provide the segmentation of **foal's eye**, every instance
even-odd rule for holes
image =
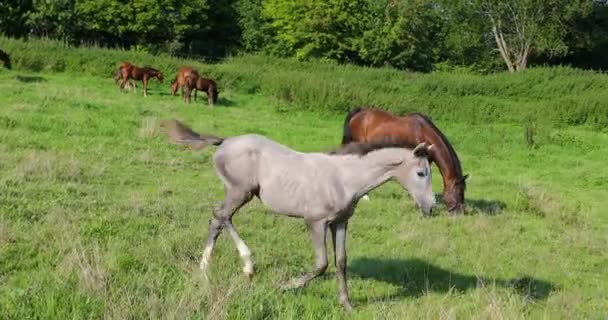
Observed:
[[[417,174],[419,177],[424,177],[425,175],[423,171],[418,171]]]

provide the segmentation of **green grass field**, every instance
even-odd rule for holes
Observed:
[[[0,319],[168,318],[295,319],[353,318],[358,319],[458,319],[465,318],[498,319],[540,318],[553,319],[605,319],[608,315],[608,171],[606,165],[608,134],[581,127],[537,126],[534,147],[527,146],[524,125],[509,123],[453,123],[441,119],[436,122],[456,148],[469,179],[466,195],[469,215],[448,218],[442,206],[437,217],[424,219],[399,185],[390,182],[370,194],[371,202],[361,202],[350,224],[347,241],[349,289],[355,312],[346,316],[338,303],[333,264],[326,275],[300,290],[281,292],[275,284],[314,266],[312,247],[303,221],[269,214],[255,199],[235,216],[234,223],[252,250],[258,274],[250,282],[242,275],[239,257],[230,238],[222,234],[212,260],[210,282],[201,277],[198,266],[212,208],[222,199],[222,185],[212,169],[212,149],[195,152],[167,143],[158,122],[171,117],[180,118],[198,131],[227,136],[257,132],[300,151],[321,151],[337,146],[341,138],[343,114],[303,111],[282,112],[273,106],[273,98],[262,94],[248,95],[226,88],[221,93],[219,107],[207,108],[204,94],[197,104],[184,105],[179,98],[168,95],[168,84],[153,83],[147,98],[135,93],[119,93],[112,79],[64,73],[53,74],[3,70],[0,74]],[[441,176],[435,171],[434,192],[441,194]]]

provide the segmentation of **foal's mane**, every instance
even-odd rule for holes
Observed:
[[[361,143],[354,142],[344,145],[337,149],[328,152],[329,155],[345,155],[350,154],[354,155],[363,156],[374,151],[386,148],[401,148],[414,149],[416,145],[401,139],[390,137],[385,138],[373,140],[373,141]]]

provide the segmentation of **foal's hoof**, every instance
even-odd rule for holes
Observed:
[[[344,300],[346,301],[341,301],[341,303],[344,309],[347,313],[349,313],[353,311],[353,307],[352,306],[348,300]]]
[[[244,271],[244,274],[249,281],[251,281],[253,278],[255,274],[252,270],[251,272]]]
[[[298,278],[294,278],[289,280],[280,282],[278,287],[282,290],[288,290],[300,288],[304,286],[306,282],[302,279]]]

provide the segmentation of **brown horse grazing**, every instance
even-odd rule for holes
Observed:
[[[122,72],[123,74],[123,69],[125,69],[129,70],[129,71],[126,72],[130,72],[130,69],[134,66],[134,65],[129,62],[124,61],[119,64],[118,68],[114,73],[114,75],[115,83],[120,85],[121,89],[124,85],[123,84],[123,79]],[[129,83],[126,83],[130,86],[135,86],[135,82],[131,79]]]
[[[122,77],[121,90],[124,86],[130,79],[137,80],[141,80],[143,83],[143,95],[147,97],[147,89],[148,81],[153,78],[158,78],[159,82],[163,83],[163,77],[162,73],[158,70],[150,67],[145,67],[141,68],[128,63],[123,63],[120,67]]]
[[[195,101],[197,100],[197,92],[198,90],[206,92],[208,97],[208,104],[213,107],[217,101],[219,93],[216,82],[214,80],[200,77],[194,81],[189,76],[185,86],[186,90],[185,94],[187,97],[189,103],[190,101],[190,95],[192,90],[195,89],[194,93]]]
[[[123,83],[122,74],[121,68],[119,68],[114,72],[113,76],[115,81],[115,84],[119,86],[121,88],[123,87]],[[126,83],[126,87],[130,89],[131,87],[135,88],[136,86],[134,81],[132,80],[131,79],[129,83]]]
[[[0,61],[2,61],[5,68],[10,69],[12,68],[10,58],[8,54],[2,50],[0,48]]]
[[[352,142],[367,142],[388,137],[398,138],[413,144],[425,142],[434,146],[431,152],[430,160],[436,163],[442,175],[444,188],[443,197],[448,209],[448,214],[459,214],[464,212],[464,196],[468,174],[463,176],[460,162],[456,153],[448,140],[429,118],[419,113],[410,113],[403,116],[397,116],[378,109],[371,109],[355,108],[348,113],[344,123],[342,145]]]
[[[199,75],[198,71],[191,67],[187,66],[182,66],[178,71],[175,78],[172,82],[170,87],[171,89],[171,95],[175,96],[177,90],[181,87],[182,89],[181,94],[184,99],[184,87],[186,82],[186,78],[189,77],[194,81],[198,80]]]

